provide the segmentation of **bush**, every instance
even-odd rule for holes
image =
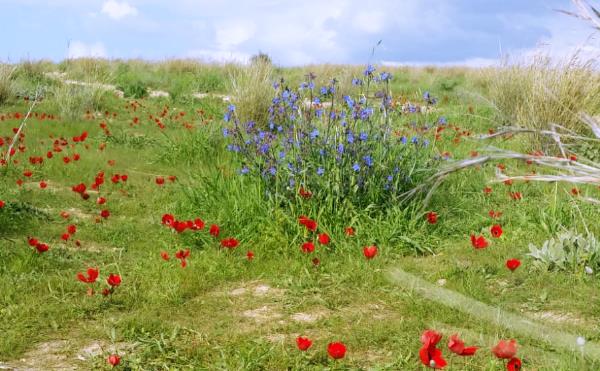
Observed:
[[[86,85],[68,84],[65,83],[50,87],[49,91],[52,97],[52,101],[56,106],[59,113],[63,118],[73,121],[81,119],[84,113],[89,110],[94,111],[103,109],[105,100],[110,93],[101,86],[93,85]]]
[[[267,126],[251,121],[243,121],[237,114],[238,108],[231,105],[224,118],[231,126],[224,128],[224,136],[229,139],[228,149],[238,154],[241,164],[239,172],[246,176],[255,176],[261,179],[268,194],[279,201],[299,199],[312,197],[332,210],[342,207],[383,208],[396,204],[400,195],[420,183],[427,174],[434,171],[436,162],[432,158],[428,139],[416,136],[409,138],[397,132],[400,128],[396,119],[402,114],[401,108],[393,108],[389,86],[391,75],[385,72],[376,75],[373,68],[369,65],[362,79],[353,79],[353,83],[360,92],[357,97],[344,96],[338,103],[337,82],[334,78],[327,86],[316,89],[313,74],[296,91],[284,86],[284,81],[274,84],[276,92],[267,113]],[[375,98],[367,101],[369,86],[376,88]]]

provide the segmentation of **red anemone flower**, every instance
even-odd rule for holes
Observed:
[[[107,219],[110,215],[110,211],[105,209],[101,211],[100,216],[105,219]]]
[[[218,225],[214,224],[212,224],[209,230],[209,234],[215,237],[218,237],[220,233],[220,229]]]
[[[473,247],[477,249],[482,249],[488,247],[489,243],[488,242],[485,238],[484,236],[480,236],[476,237],[475,235],[471,235],[470,237],[471,241]]]
[[[304,253],[309,253],[313,252],[315,248],[314,243],[310,242],[306,242],[302,244],[301,249]]]
[[[65,241],[68,241],[70,237],[70,234],[69,233],[65,233],[61,235],[61,239]]]
[[[248,251],[246,254],[246,256],[247,260],[251,261],[254,257],[254,253],[252,251]]]
[[[120,364],[121,359],[120,356],[113,354],[108,357],[107,362],[113,367],[114,367]]]
[[[42,180],[41,182],[40,180],[39,186],[42,190],[43,189],[47,188],[47,184],[48,186],[47,182],[46,182]]]
[[[162,224],[169,226],[172,226],[175,220],[174,216],[171,214],[164,214],[162,217]]]
[[[442,339],[442,335],[432,330],[425,330],[420,339],[423,345],[419,351],[419,355],[422,363],[426,366],[436,369],[441,369],[445,367],[447,363],[443,357],[441,350],[436,347],[437,343]]]
[[[5,206],[5,202],[1,200],[0,201],[0,209],[1,209]]]
[[[170,259],[169,255],[166,251],[162,251],[160,254],[162,259],[166,261],[168,261]]]
[[[239,245],[239,241],[236,239],[231,237],[229,238],[223,239],[221,242],[221,246],[223,247],[232,249],[237,247]]]
[[[97,203],[98,205],[102,205],[106,203],[107,199],[106,201],[106,198],[102,197],[98,197],[97,199]]]
[[[352,227],[346,227],[345,230],[345,234],[348,236],[354,236],[355,232],[354,228]]]
[[[330,356],[335,359],[340,359],[344,357],[347,350],[346,346],[341,342],[333,342],[328,344],[327,351],[329,355]]]
[[[330,242],[330,238],[328,234],[324,233],[318,235],[318,242],[323,245],[328,245]]]
[[[367,260],[369,260],[373,258],[377,255],[378,251],[378,248],[374,245],[366,247],[363,248],[363,254]]]
[[[514,357],[510,359],[506,366],[507,371],[520,371],[522,366],[521,367],[521,363],[522,363],[520,359],[516,357]]]
[[[95,283],[99,275],[99,270],[96,268],[88,268],[87,271],[87,276],[80,272],[77,275],[78,280],[85,283]]]
[[[162,177],[156,177],[155,181],[157,185],[161,186],[164,185],[165,181],[166,180]]]
[[[498,224],[496,224],[492,226],[490,230],[493,237],[497,238],[501,237],[501,236],[503,232],[502,227]]]
[[[457,334],[453,334],[450,338],[448,345],[449,350],[454,353],[461,356],[471,356],[475,354],[478,349],[476,346],[466,347],[463,341],[459,338]]]
[[[77,229],[75,225],[71,224],[72,225],[67,226],[67,232],[72,235],[76,233]]]
[[[516,355],[517,351],[517,345],[515,340],[506,341],[501,339],[496,346],[492,348],[492,352],[497,358],[504,359],[511,359]]]
[[[312,345],[312,341],[309,338],[300,336],[296,338],[296,343],[299,350],[304,351],[308,350],[311,346]]]
[[[302,214],[299,218],[299,222],[300,224],[305,226],[307,229],[314,232],[317,228],[317,222],[303,215]]]
[[[113,274],[111,273],[107,279],[107,283],[112,287],[116,287],[120,285],[121,283],[121,276],[117,274]]]
[[[432,212],[427,213],[427,221],[431,224],[435,224],[437,223],[438,215],[437,213],[432,211]]]
[[[506,261],[506,266],[509,270],[513,271],[517,269],[521,264],[520,260],[516,259],[510,259]]]
[[[48,245],[44,243],[40,243],[38,242],[35,246],[36,250],[40,253],[47,252],[49,249],[49,245]]]

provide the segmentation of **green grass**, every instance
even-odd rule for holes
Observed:
[[[552,329],[581,335],[591,342],[598,342],[598,279],[592,275],[534,271],[526,255],[528,243],[540,244],[564,227],[600,233],[598,208],[581,202],[569,195],[570,185],[495,184],[489,197],[481,192],[494,171],[494,164],[452,175],[435,195],[428,210],[393,208],[384,215],[355,210],[347,221],[333,215],[316,215],[320,207],[307,200],[298,211],[264,201],[260,183],[237,176],[232,157],[223,148],[220,116],[226,105],[218,99],[168,101],[145,99],[134,113],[124,100],[104,99],[105,109],[118,115],[107,118],[102,110],[92,119],[78,118],[43,121],[32,118],[25,130],[26,152],[14,156],[20,162],[0,171],[0,199],[7,203],[0,213],[0,361],[13,364],[50,340],[67,340],[67,362],[83,369],[107,369],[108,345],[115,343],[124,363],[133,369],[213,369],[268,370],[376,369],[381,370],[422,369],[418,356],[420,332],[430,327],[445,333],[441,345],[452,370],[502,370],[504,366],[488,350],[499,339],[516,338],[525,370],[595,370],[599,361],[554,346],[533,335],[526,336],[481,320],[434,301],[387,279],[388,270],[397,266],[432,283],[445,279],[444,287],[490,305],[525,317],[530,316]],[[464,71],[412,70],[398,76],[392,87],[394,93],[416,101],[426,89],[442,98],[434,116],[445,115],[451,124],[478,134],[493,127],[493,110],[461,91],[475,89],[476,80]],[[221,226],[222,237],[235,236],[241,240],[238,249],[224,251],[207,231],[174,233],[159,222],[166,212],[184,220],[198,218]],[[100,268],[99,292],[109,272],[122,274],[123,283],[111,297],[86,296],[86,287],[74,277],[89,267]],[[332,245],[307,256],[298,248],[306,236],[296,218],[308,212],[332,238]],[[112,217],[96,223],[101,207],[95,204],[95,192],[87,202],[69,189],[80,181],[89,185],[100,170],[107,172],[101,191]],[[500,221],[506,233],[483,251],[471,248],[469,234],[487,233],[493,221],[486,215],[490,209],[503,211]],[[28,165],[28,156],[43,155],[53,147],[49,136],[71,138],[86,130],[90,134],[86,142],[66,149],[41,165]],[[467,157],[481,145],[469,137],[453,143],[454,130],[448,128],[436,146],[437,152],[450,152],[455,159]],[[450,355],[445,346],[448,336],[455,332],[483,349],[471,360]],[[336,362],[327,357],[326,345],[341,340],[348,346],[347,358]],[[81,349],[94,342],[105,344],[105,350],[83,362],[74,359]],[[71,222],[77,225],[81,247],[60,242],[60,236]],[[52,249],[43,255],[33,254],[27,243],[27,235],[49,243]],[[315,342],[306,354],[295,349],[295,336],[306,335]],[[177,249],[192,249],[187,268],[183,269],[173,257]],[[35,111],[61,114],[51,96],[40,103]],[[513,149],[527,148],[528,140],[517,138],[493,144]],[[26,103],[14,99],[0,113],[27,112]],[[365,260],[361,247],[376,243],[381,252],[374,260]],[[0,121],[0,135],[10,137],[19,120]],[[221,91],[223,77],[206,78],[206,91]],[[503,266],[507,258],[520,258],[524,264],[513,274]],[[158,117],[167,103],[169,108],[161,131],[149,116]],[[439,223],[429,226],[423,214],[431,209],[439,213]],[[177,175],[177,182],[156,186],[155,177]],[[184,75],[190,66],[179,64],[160,68]],[[111,184],[110,178],[114,173],[130,175],[125,184]],[[508,189],[523,191],[525,198],[520,202],[509,200]],[[79,152],[81,160],[64,165],[61,158]],[[506,163],[508,170],[529,169],[526,164]],[[355,226],[356,237],[344,236],[344,226]],[[107,138],[98,125],[104,120],[113,135]],[[303,71],[283,70],[292,82]],[[598,197],[598,189],[581,187],[582,193]],[[110,65],[102,65],[81,70],[110,71]],[[214,68],[207,76],[226,76],[225,71]],[[300,313],[313,316],[309,322],[296,321]],[[31,180],[21,175],[25,168],[34,170]],[[171,261],[162,261],[160,251],[168,251]],[[272,288],[264,293],[254,291],[263,284]],[[41,190],[38,181],[49,180],[48,189]],[[252,262],[245,259],[248,249],[256,254]],[[59,214],[68,210],[72,217],[65,221]],[[310,262],[314,256],[322,261],[317,268]],[[146,70],[149,80],[162,78]],[[140,125],[131,126],[133,117],[140,118]],[[25,185],[16,187],[16,179],[24,179]],[[193,123],[194,129],[185,128],[183,122]]]

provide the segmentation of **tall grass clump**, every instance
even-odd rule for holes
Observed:
[[[600,107],[597,103],[600,96],[600,75],[595,71],[594,66],[591,62],[584,62],[575,56],[566,62],[553,62],[547,57],[538,56],[528,63],[514,64],[507,64],[495,69],[489,69],[485,72],[488,76],[490,81],[488,93],[491,101],[496,107],[504,124],[515,125],[536,130],[544,129],[550,124],[559,124],[568,129],[581,134],[586,134],[588,129],[586,125],[582,124],[575,113],[582,111],[595,115],[600,112]],[[547,144],[540,135],[533,144]]]
[[[232,94],[231,101],[237,108],[236,114],[242,122],[252,121],[261,127],[266,127],[268,119],[268,111],[274,94],[272,87],[272,72],[273,68],[271,64],[261,60],[256,60],[248,66],[237,70],[233,70],[230,76],[230,83],[229,90]]]
[[[105,102],[111,93],[101,86],[91,84],[87,85],[71,84],[63,83],[50,87],[49,92],[52,97],[52,101],[56,108],[62,118],[73,121],[80,119],[87,110],[96,111],[105,109]]]
[[[15,68],[9,65],[4,64],[0,64],[0,105],[5,103],[12,96],[14,92],[14,88],[13,75]]]
[[[391,74],[384,72],[377,74],[370,65],[361,78],[351,79],[356,94],[338,97],[338,81],[334,79],[324,86],[316,87],[314,74],[307,75],[307,80],[296,89],[289,89],[283,80],[273,85],[275,92],[267,111],[267,124],[263,125],[251,120],[245,120],[238,113],[239,108],[231,104],[224,118],[230,124],[222,130],[229,142],[227,148],[239,156],[239,175],[260,179],[268,197],[280,204],[294,204],[310,197],[328,213],[335,213],[341,210],[383,210],[398,204],[398,196],[420,183],[436,166],[429,137],[405,134],[408,130],[400,124],[401,109],[393,105],[390,86]],[[443,119],[434,125],[444,125]]]

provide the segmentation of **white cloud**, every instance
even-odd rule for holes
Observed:
[[[114,0],[104,1],[101,12],[107,15],[111,18],[117,20],[127,16],[134,16],[138,14],[138,10],[126,2],[119,2]]]
[[[380,32],[383,30],[385,21],[385,14],[380,11],[360,11],[354,18],[354,26],[361,31],[371,34],[375,34]]]
[[[91,44],[87,44],[83,42],[79,41],[73,41],[69,43],[68,54],[68,58],[98,57],[102,57],[103,58],[107,57],[106,49],[103,44],[99,42]]]
[[[253,37],[256,31],[256,26],[252,21],[242,20],[236,20],[216,25],[216,41],[219,45],[221,49],[226,50],[239,45]]]
[[[464,60],[444,62],[418,61],[388,61],[384,60],[380,62],[384,66],[396,67],[409,66],[421,67],[426,66],[453,67],[457,67],[461,66],[463,67],[480,68],[493,66],[498,65],[500,61],[499,59],[483,58],[469,58]]]

